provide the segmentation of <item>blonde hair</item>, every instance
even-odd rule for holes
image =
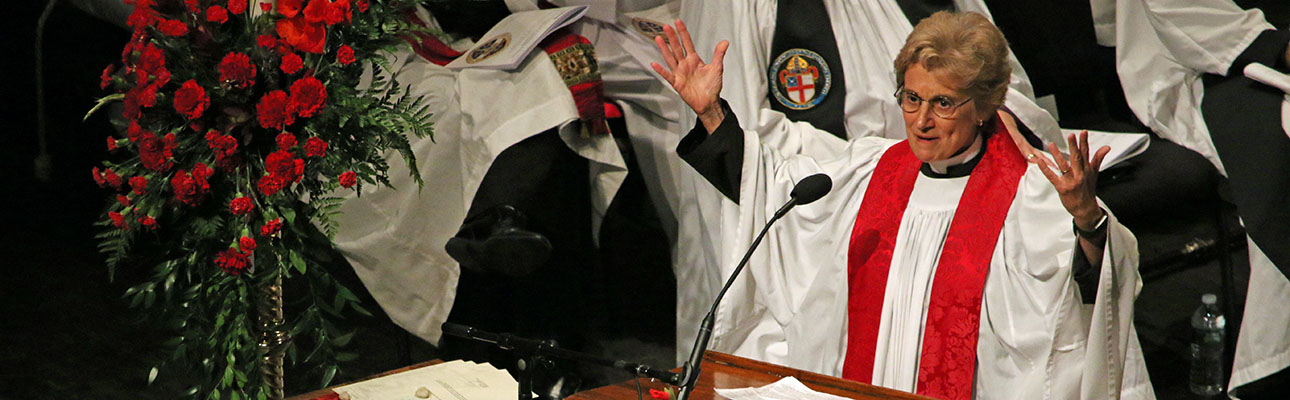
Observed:
[[[958,89],[975,99],[976,110],[992,115],[1003,103],[1011,75],[1011,66],[1008,59],[1009,50],[1007,42],[1000,31],[983,15],[971,12],[950,12],[940,11],[922,20],[913,30],[895,60],[894,64],[898,85],[903,86],[905,71],[916,62],[933,74],[952,80]]]

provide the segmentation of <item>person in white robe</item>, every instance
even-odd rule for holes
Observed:
[[[682,2],[680,18],[691,22],[693,39],[700,48],[712,48],[723,39],[734,40],[724,70],[728,84],[722,94],[736,114],[745,116],[740,122],[742,128],[758,132],[763,142],[783,153],[830,157],[845,149],[846,141],[832,135],[816,135],[820,132],[809,123],[792,121],[784,113],[772,109],[767,75],[776,28],[778,0],[712,0]],[[847,84],[844,96],[843,117],[846,137],[850,139],[873,136],[903,139],[905,132],[900,110],[889,97],[896,89],[890,65],[913,27],[909,18],[895,0],[824,0],[841,65],[829,67],[843,71]],[[723,277],[732,271],[742,250],[736,238],[723,236],[722,232],[734,232],[737,228],[737,208],[718,192],[701,186],[693,188],[695,200],[692,206],[706,217],[694,222],[702,240],[688,244],[690,254],[702,254],[707,258],[691,258],[678,265],[678,282],[684,282],[677,295],[677,358],[684,360],[709,303],[721,288]],[[1055,144],[1063,151],[1067,151],[1062,131],[1053,116],[1036,104],[1031,83],[1020,65],[1010,53],[1007,60],[1012,69],[1004,105],[1021,121],[1008,131],[1027,154],[1033,149],[1021,137],[1021,128],[1030,129],[1041,142]],[[1095,142],[1113,145],[1111,165],[1121,152],[1143,150],[1134,141],[1146,141],[1143,135],[1101,135],[1094,131]],[[982,0],[957,0],[950,2],[957,10],[977,12],[989,18],[989,11]],[[783,357],[782,349],[765,348],[747,353],[762,358]],[[691,117],[690,110],[684,109],[680,114]],[[737,286],[730,289],[736,294],[742,289]]]
[[[800,207],[784,217],[749,261],[746,271],[717,311],[712,349],[740,354],[750,353],[771,362],[943,398],[1154,398],[1132,325],[1133,301],[1139,290],[1136,240],[1095,198],[1096,171],[1109,150],[1104,147],[1091,155],[1086,135],[1068,137],[1070,160],[1050,146],[1053,156],[1023,156],[1008,133],[1011,118],[998,110],[1005,98],[1009,72],[1006,41],[982,14],[937,13],[916,28],[897,59],[895,79],[906,141],[873,137],[852,140],[832,158],[780,151],[762,140],[761,132],[741,129],[733,107],[721,100],[726,40],[716,44],[711,64],[701,61],[681,20],[666,28],[667,40],[655,40],[667,64],[654,66],[698,116],[699,123],[677,150],[718,189],[738,203],[737,242],[746,244],[786,199],[796,180],[822,171],[833,178],[834,190],[817,202]],[[1095,275],[1097,284],[1080,289],[1076,276]]]
[[[1131,109],[1140,121],[1162,137],[1202,154],[1230,181],[1235,204],[1249,235],[1247,239],[1250,268],[1249,287],[1228,388],[1234,397],[1241,397],[1241,386],[1290,368],[1290,315],[1283,306],[1290,303],[1290,234],[1290,204],[1285,201],[1290,185],[1290,116],[1290,96],[1241,76],[1247,65],[1255,61],[1283,73],[1290,72],[1290,32],[1275,29],[1257,8],[1246,10],[1227,0],[1091,0],[1098,43],[1116,48],[1117,71]]]
[[[341,229],[335,240],[370,292],[395,323],[429,343],[440,343],[442,326],[454,304],[460,268],[445,250],[445,243],[457,233],[493,160],[505,149],[542,132],[555,129],[566,146],[587,161],[590,173],[593,239],[601,221],[627,174],[625,161],[611,136],[582,136],[576,103],[550,58],[540,48],[513,70],[466,69],[455,72],[407,50],[398,54],[393,61],[398,82],[411,87],[412,94],[426,97],[437,133],[434,139],[412,140],[426,188],[419,191],[407,175],[392,170],[391,178],[400,190],[370,189],[344,202]],[[569,26],[571,32],[588,38],[596,48],[607,96],[620,106],[631,130],[650,140],[666,140],[667,135],[642,132],[678,130],[666,104],[670,95],[648,69],[648,62],[659,57],[652,49],[651,37],[619,21],[654,18],[670,19],[675,13],[675,5],[652,6],[638,1],[624,5],[637,8],[620,14],[612,1],[592,4],[587,16]],[[678,170],[675,162],[651,161],[664,151],[652,149],[675,146],[676,138],[668,144],[637,145],[638,163]],[[676,184],[666,172],[650,175],[654,170],[646,169],[646,185]],[[508,1],[511,11],[533,10],[535,1]],[[434,17],[419,7],[417,17],[432,27],[438,26]],[[467,38],[449,44],[459,52],[469,49],[475,44]],[[666,232],[674,232],[674,218],[661,218]],[[402,163],[391,163],[391,168],[398,169]]]

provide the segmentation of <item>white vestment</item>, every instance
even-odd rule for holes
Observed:
[[[977,398],[1057,399],[1154,398],[1132,324],[1133,302],[1141,286],[1137,271],[1137,250],[1135,237],[1112,216],[1094,305],[1084,306],[1072,275],[1073,254],[1078,250],[1071,219],[1051,185],[1034,165],[1029,165],[1010,207],[992,257],[982,299],[975,391]],[[891,145],[908,145],[891,139],[865,138],[850,141],[837,158],[823,159],[781,153],[761,142],[756,132],[745,131],[736,233],[728,238],[738,245],[750,243],[763,224],[787,200],[791,188],[799,179],[822,171],[833,178],[833,190],[817,202],[795,208],[774,226],[718,309],[712,349],[837,376],[843,368],[847,330],[848,286],[847,258],[852,230],[865,192],[881,154]],[[919,178],[899,229],[881,322],[873,383],[909,391],[913,388],[931,279],[950,222],[966,179]],[[741,254],[729,254],[735,262]]]
[[[1162,137],[1195,151],[1206,157],[1221,173],[1226,174],[1201,111],[1204,88],[1201,77],[1204,73],[1226,75],[1234,60],[1264,31],[1273,28],[1258,9],[1244,10],[1228,0],[1091,0],[1099,43],[1116,47],[1117,70],[1130,107],[1139,119]],[[1290,314],[1285,311],[1284,304],[1290,304],[1290,282],[1253,242],[1249,241],[1251,273],[1249,289],[1229,387],[1235,388],[1290,367]],[[1290,95],[1282,104],[1282,116],[1290,115]]]

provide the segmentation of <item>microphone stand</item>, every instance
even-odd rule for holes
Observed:
[[[519,384],[518,400],[532,400],[532,372],[536,365],[546,362],[545,357],[569,360],[627,371],[641,377],[653,378],[674,385],[680,385],[680,375],[664,369],[655,368],[648,365],[621,360],[611,360],[585,353],[559,348],[554,340],[538,340],[526,338],[507,333],[493,333],[454,323],[443,323],[443,330],[445,334],[471,340],[495,345],[499,348],[512,351],[520,357],[516,365],[520,375],[517,380]]]
[[[680,390],[676,400],[687,400],[693,390],[701,369],[700,365],[709,343],[714,325],[715,315],[719,303],[747,263],[751,256],[774,222],[783,216],[798,203],[798,199],[795,195],[779,209],[765,225],[728,279],[716,297],[710,310],[702,321],[696,340],[688,361],[684,365],[681,376]]]

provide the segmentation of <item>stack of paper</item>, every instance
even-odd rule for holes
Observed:
[[[459,360],[424,367],[339,387],[333,389],[342,399],[359,400],[418,400],[425,399],[448,400],[498,399],[516,398],[518,391],[518,384],[506,371],[497,369],[487,364],[482,364]]]
[[[716,388],[716,393],[732,400],[846,400],[845,398],[816,391],[806,386],[794,377],[789,376],[770,384],[757,388],[728,389]]]

